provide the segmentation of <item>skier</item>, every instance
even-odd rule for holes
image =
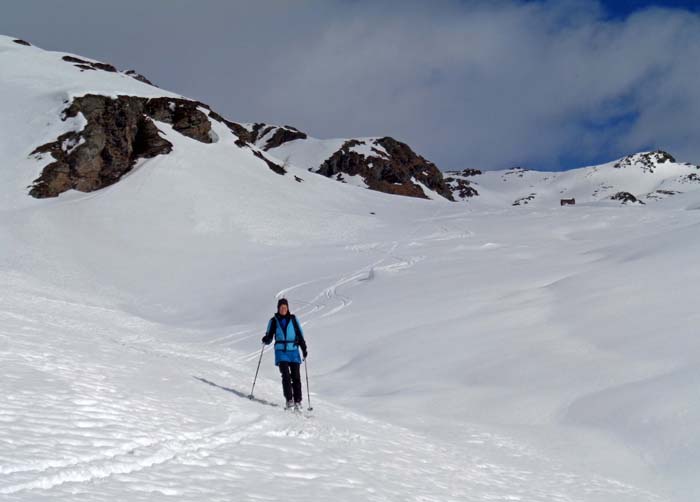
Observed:
[[[300,347],[305,361],[308,354],[303,332],[295,316],[289,312],[288,300],[283,298],[278,300],[277,312],[270,320],[267,326],[266,335],[262,338],[262,342],[267,345],[275,341],[275,363],[281,374],[283,389],[287,409],[294,407],[295,411],[301,410],[302,394],[302,387],[300,373],[301,358],[298,351]]]

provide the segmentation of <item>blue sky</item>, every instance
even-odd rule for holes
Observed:
[[[289,124],[320,138],[391,135],[409,144],[443,169],[500,169],[517,165],[541,169],[564,169],[608,161],[636,151],[664,148],[681,160],[700,164],[700,5],[689,1],[499,0],[304,0],[286,1],[200,0],[123,0],[119,2],[7,0],[0,18],[0,33],[24,38],[45,49],[76,53],[141,72],[162,87],[205,102],[234,121]]]
[[[607,12],[612,16],[619,18],[624,17],[636,11],[651,7],[663,7],[677,9],[683,9],[696,12],[700,10],[700,2],[691,0],[667,0],[663,1],[645,0],[604,0],[602,3]]]

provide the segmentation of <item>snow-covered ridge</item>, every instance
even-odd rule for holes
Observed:
[[[451,197],[436,166],[417,155],[406,145],[389,138],[368,138],[344,140],[315,140],[291,126],[273,126],[261,123],[241,124],[226,119],[203,103],[161,90],[135,71],[120,72],[113,65],[75,55],[41,50],[24,41],[2,36],[0,40],[0,102],[4,109],[2,129],[17,129],[16,124],[29,118],[44,125],[21,128],[22,136],[6,147],[8,158],[14,158],[13,165],[24,164],[28,154],[34,162],[33,168],[4,173],[11,186],[35,197],[54,197],[69,190],[91,192],[114,184],[133,169],[140,160],[171,154],[171,142],[163,138],[163,123],[171,125],[174,131],[206,144],[214,144],[230,150],[231,161],[236,163],[237,151],[243,149],[255,157],[251,163],[267,167],[277,175],[286,175],[288,166],[314,172],[372,190],[424,198],[438,196]],[[228,131],[215,133],[213,121],[222,123]],[[297,172],[292,178],[299,183],[305,179]],[[335,159],[335,164],[322,170],[323,164]],[[374,163],[381,164],[373,171]]]
[[[700,190],[700,167],[689,163],[679,163],[670,153],[660,151],[640,152],[608,163],[560,172],[547,172],[517,168],[500,171],[483,171],[471,169],[446,173],[446,178],[457,200],[466,200],[473,204],[499,206],[511,205],[520,206],[553,207],[560,204],[563,199],[575,199],[576,204],[590,204],[594,203],[609,204],[642,204],[659,201],[681,193]]]
[[[68,190],[93,191],[117,182],[141,160],[171,153],[169,142],[163,138],[161,123],[170,124],[175,131],[201,142],[226,147],[233,160],[241,148],[253,156],[252,162],[282,176],[291,168],[295,168],[294,181],[303,181],[308,171],[348,184],[383,192],[430,199],[441,198],[470,201],[472,205],[501,206],[556,206],[563,198],[577,203],[640,204],[659,201],[700,187],[700,173],[695,165],[677,162],[670,154],[661,151],[638,153],[606,164],[557,173],[515,169],[485,172],[470,170],[442,174],[434,164],[417,154],[407,145],[389,137],[345,138],[325,140],[311,137],[297,128],[260,123],[240,124],[226,119],[204,104],[149,85],[148,80],[132,71],[120,72],[112,65],[66,53],[46,51],[8,37],[0,37],[0,59],[3,112],[0,127],[7,132],[4,158],[15,158],[14,165],[26,164],[29,153],[31,169],[6,170],[0,176],[19,192],[40,197],[55,196]],[[86,100],[86,96],[104,97],[96,112],[94,105],[82,110],[78,104]],[[228,129],[216,134],[212,125],[216,121]]]
[[[442,173],[437,166],[414,152],[409,146],[390,137],[370,137],[323,139],[314,138],[294,127],[258,123],[243,125],[248,133],[247,140],[278,159],[284,165],[290,164],[341,182],[389,193],[425,198],[443,198],[452,199],[452,195],[444,181]]]
[[[183,98],[183,96],[156,87],[144,77],[133,70],[120,71],[112,65],[78,55],[65,52],[44,50],[20,39],[0,35],[0,53],[2,57],[2,78],[16,85],[22,82],[28,84],[33,82],[36,91],[43,83],[56,85],[59,90],[66,91],[65,97],[69,100],[75,97],[90,93],[114,97],[118,95],[133,95],[147,97],[161,97],[165,96]]]
[[[133,71],[119,72],[113,65],[69,54],[41,50],[23,41],[0,37],[0,101],[3,111],[0,129],[11,131],[10,136],[0,147],[0,154],[11,161],[2,174],[7,182],[8,198],[17,198],[19,193],[27,193],[38,198],[55,197],[69,190],[88,192],[99,190],[116,183],[134,168],[138,161],[172,153],[172,143],[163,136],[163,124],[169,124],[175,132],[205,144],[216,145],[229,152],[230,160],[235,163],[240,150],[246,151],[247,164],[265,166],[275,173],[284,175],[287,171],[257,148],[240,137],[241,127],[217,114],[208,105],[154,87],[146,78]],[[225,127],[216,132],[213,125],[217,121]],[[32,169],[21,168],[28,163]],[[303,179],[295,175],[296,182]]]

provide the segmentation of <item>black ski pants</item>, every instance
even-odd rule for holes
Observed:
[[[284,396],[287,401],[293,401],[299,404],[302,400],[302,387],[300,373],[300,363],[280,362],[278,366],[281,374]]]

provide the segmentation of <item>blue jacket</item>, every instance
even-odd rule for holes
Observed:
[[[275,365],[285,362],[301,364],[302,360],[299,351],[299,347],[306,352],[306,345],[301,326],[293,315],[282,316],[276,313],[269,321],[267,326],[265,339],[269,344],[274,338],[275,348]],[[282,327],[286,320],[286,329]],[[297,333],[295,326],[299,328]],[[273,331],[273,320],[275,325]]]

